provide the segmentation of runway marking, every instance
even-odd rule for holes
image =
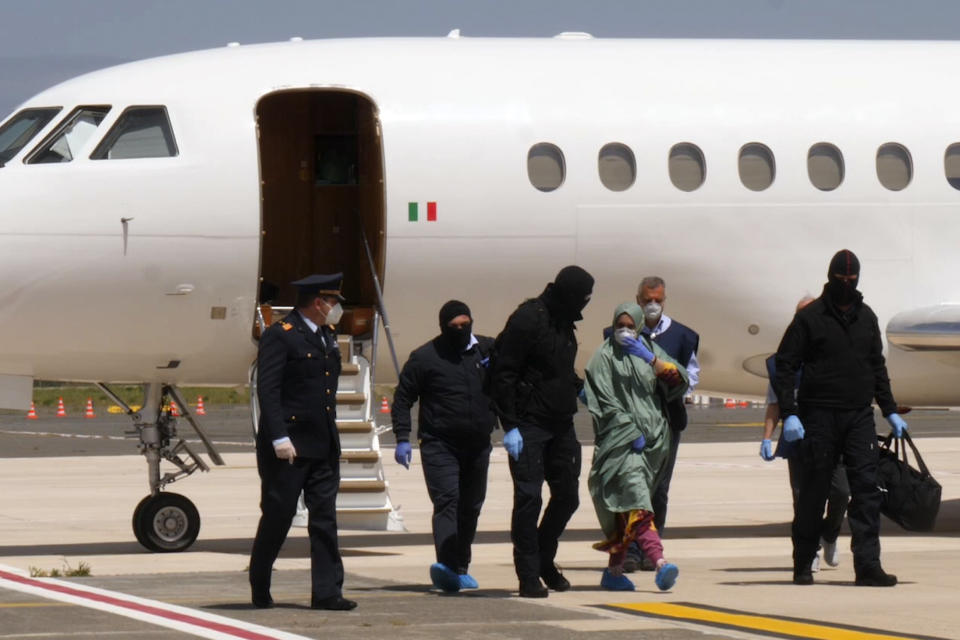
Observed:
[[[137,440],[134,438],[119,436],[92,434],[64,433],[40,431],[29,431],[0,429],[0,434],[9,435],[20,435],[82,439],[104,440],[127,441]],[[213,440],[212,444],[221,445],[246,446],[253,447],[256,445],[251,441],[240,442],[232,441],[219,441]],[[198,439],[184,439],[189,444],[202,444],[202,441]]]
[[[818,640],[944,640],[928,636],[902,635],[879,630],[828,624],[785,617],[761,615],[688,603],[669,603],[647,602],[611,604],[604,607],[614,610],[625,610],[642,616],[704,624],[708,626],[741,631],[748,630],[780,638],[800,638]]]
[[[31,578],[18,569],[0,565],[0,587],[116,614],[144,622],[177,630],[201,637],[222,640],[310,640],[303,636],[192,609],[89,586],[47,578],[39,579]]]

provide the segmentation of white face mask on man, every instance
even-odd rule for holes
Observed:
[[[654,323],[660,320],[662,313],[662,305],[656,302],[650,301],[643,308],[645,319],[649,322]]]
[[[627,339],[636,339],[636,334],[634,330],[628,327],[622,327],[615,330],[614,335],[614,339],[619,345],[623,346]]]
[[[324,322],[327,324],[334,325],[338,324],[342,317],[343,311],[342,305],[338,302],[328,310]]]

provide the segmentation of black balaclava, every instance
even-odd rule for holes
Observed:
[[[463,302],[456,300],[450,300],[443,305],[439,312],[439,322],[442,337],[446,340],[449,345],[458,351],[463,351],[469,343],[472,335],[472,316],[469,307]],[[448,326],[448,322],[461,315],[466,315],[471,318],[471,322],[466,326],[461,329],[459,329]]]
[[[545,291],[545,301],[551,312],[563,319],[571,321],[577,321],[582,319],[582,311],[589,301],[595,279],[587,272],[579,266],[572,265],[563,268]]]
[[[853,252],[845,249],[837,252],[831,260],[828,272],[828,281],[825,290],[833,304],[839,306],[845,306],[853,303],[858,297],[857,288],[859,277],[851,282],[846,282],[836,277],[837,273],[844,276],[855,275],[859,276],[860,268],[859,260]]]

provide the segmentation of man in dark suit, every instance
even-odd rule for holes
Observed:
[[[315,275],[293,282],[299,291],[296,309],[264,332],[260,340],[257,366],[260,421],[257,436],[257,461],[261,482],[261,516],[251,555],[249,576],[254,607],[265,608],[273,606],[270,589],[272,567],[291,525],[301,490],[309,513],[308,524],[311,552],[312,609],[351,610],[357,603],[342,597],[344,571],[338,547],[336,516],[336,496],[338,491],[340,445],[336,422],[336,393],[341,362],[334,328],[342,313],[340,289],[343,274]]]

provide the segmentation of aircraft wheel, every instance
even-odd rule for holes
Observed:
[[[163,552],[176,552],[186,550],[197,538],[200,527],[200,517],[196,508],[190,500],[181,495],[173,493],[159,493],[154,496],[147,496],[138,505],[133,514],[133,530],[138,541],[150,551]]]

